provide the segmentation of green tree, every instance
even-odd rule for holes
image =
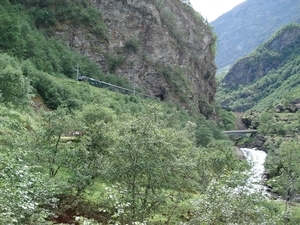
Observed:
[[[42,166],[44,171],[54,183],[60,183],[65,193],[69,192],[76,197],[83,193],[87,187],[91,186],[96,178],[103,178],[108,166],[108,148],[112,146],[114,142],[113,137],[114,132],[113,119],[113,112],[103,107],[99,111],[93,110],[91,106],[87,106],[81,113],[77,112],[72,112],[65,108],[60,108],[55,111],[48,112],[44,112],[42,116],[40,128],[30,134],[29,141],[27,142],[30,147],[31,158],[27,159],[34,164],[36,162]]]
[[[282,224],[283,214],[278,213],[279,209],[277,206],[270,203],[259,193],[253,193],[248,189],[244,187],[234,188],[232,186],[215,180],[209,186],[204,195],[200,196],[197,200],[193,201],[193,208],[192,213],[193,217],[188,224],[212,225],[219,224],[217,225],[234,224],[244,225],[253,224]],[[237,180],[233,181],[237,183]]]
[[[26,160],[27,156],[26,149],[18,148],[10,148],[9,151],[0,146],[0,224],[35,224],[40,225],[45,224],[52,224],[46,220],[53,212],[56,207],[58,199],[53,196],[61,193],[53,183],[44,174],[40,172],[41,169],[39,165],[29,165]]]
[[[245,168],[245,163],[239,162],[238,158],[234,154],[232,150],[232,143],[228,141],[222,140],[217,140],[219,141],[214,141],[210,143],[207,147],[198,149],[199,153],[198,155],[194,156],[196,160],[197,164],[196,168],[198,175],[197,180],[199,184],[197,190],[201,193],[205,193],[206,189],[210,184],[211,180],[218,180],[225,174],[230,174],[236,171],[243,171]]]
[[[33,155],[40,164],[46,169],[48,173],[50,178],[55,177],[61,169],[67,165],[72,158],[72,154],[71,154],[73,146],[63,143],[63,136],[69,136],[72,131],[80,130],[81,125],[80,121],[76,120],[75,115],[69,114],[67,110],[63,108],[59,108],[58,110],[51,112],[44,112],[42,119],[42,125],[39,130],[36,131],[35,135],[30,135],[34,138],[33,140],[34,150]]]
[[[235,129],[235,115],[234,113],[230,111],[230,112],[223,109],[219,109],[218,111],[220,120],[222,124],[222,128],[226,130],[231,130]]]
[[[274,116],[273,113],[265,112],[264,112],[260,115],[259,120],[259,125],[260,123],[258,130],[261,133],[266,134],[270,134],[270,133],[275,131],[272,129],[272,125],[274,124],[273,120]]]
[[[188,130],[190,125],[181,130],[176,130],[165,126],[166,122],[162,120],[161,108],[156,105],[147,106],[146,112],[140,113],[134,117],[127,117],[125,121],[120,128],[116,145],[111,151],[111,159],[112,165],[110,175],[111,181],[118,183],[119,197],[119,202],[128,206],[123,209],[124,213],[118,217],[120,223],[144,221],[154,212],[158,212],[159,208],[166,204],[168,199],[172,198],[174,203],[178,204],[179,200],[179,193],[182,198],[182,191],[192,189],[194,174],[192,168],[196,165],[192,156],[194,155],[193,140],[190,136]],[[172,210],[170,210],[169,221],[172,214]],[[176,206],[174,206],[168,206],[172,208]]]
[[[288,142],[283,142],[277,152],[280,162],[281,168],[280,168],[278,176],[272,178],[271,182],[274,191],[279,193],[283,197],[285,198],[286,206],[286,211],[288,206],[288,201],[292,200],[300,191],[300,176],[299,178],[300,171],[300,167],[299,163],[300,159],[300,153],[299,142],[295,141],[286,141]]]
[[[56,21],[54,11],[49,8],[44,8],[40,10],[38,10],[35,14],[35,20],[37,28],[41,28],[45,27],[47,28],[55,25]]]
[[[10,4],[7,0],[3,0],[5,1],[1,2],[0,9],[0,15],[1,13],[0,22],[0,49],[18,56],[21,55],[18,53],[22,52],[22,48],[24,44],[23,40],[21,37],[21,29],[20,23],[21,19],[18,15],[14,13],[16,10]]]
[[[24,75],[23,77],[22,71],[18,63],[11,57],[3,53],[0,57],[0,92],[2,100],[7,103],[9,102],[17,106],[27,105],[30,103],[32,88],[28,79]]]
[[[80,120],[84,123],[83,135],[80,139],[80,141],[76,148],[72,150],[72,159],[66,166],[70,171],[71,176],[69,182],[76,190],[78,195],[84,192],[87,187],[91,186],[96,179],[99,178],[104,180],[106,176],[110,164],[109,159],[110,152],[109,149],[113,147],[115,142],[116,117],[112,109],[96,105],[87,105],[80,114],[80,116],[77,121]]]
[[[196,124],[197,126],[195,130],[196,144],[198,146],[202,146],[204,147],[208,145],[213,139],[213,135],[211,130],[208,125],[208,123],[203,115],[199,115],[196,119]]]

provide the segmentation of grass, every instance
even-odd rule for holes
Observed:
[[[291,216],[288,219],[287,224],[300,224],[300,204],[298,203],[292,202],[288,202],[288,210],[292,211],[291,212]],[[275,204],[279,207],[279,208],[281,212],[284,212],[286,207],[285,202],[286,201],[281,201],[275,200],[271,202]]]
[[[90,188],[85,192],[83,196],[84,200],[88,201],[89,202],[98,203],[99,201],[103,196],[103,194],[107,192],[107,188],[110,187],[107,185],[102,181],[98,179],[94,182],[94,183],[91,188]]]
[[[12,107],[9,108],[5,106],[0,106],[0,135],[6,137],[4,136],[9,135],[16,132],[19,132],[27,130],[32,130],[33,128],[36,124],[36,120],[30,114],[30,109],[26,109],[21,112],[19,112],[16,110],[12,109]]]

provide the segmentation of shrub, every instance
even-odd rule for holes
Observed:
[[[20,66],[17,61],[13,58],[5,54],[0,55],[0,92],[1,96],[0,97],[5,103],[9,102],[17,106],[26,105],[30,103],[32,88],[30,85],[29,81],[23,74]]]
[[[125,62],[125,58],[122,56],[116,56],[109,54],[106,55],[106,56],[108,64],[108,68],[111,73],[115,73],[117,68]]]
[[[131,38],[130,40],[129,38],[129,40],[125,42],[125,46],[124,46],[127,52],[137,52],[139,49],[139,41],[136,39]]]

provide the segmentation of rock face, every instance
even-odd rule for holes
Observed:
[[[259,62],[258,66],[253,66],[251,62],[251,57],[245,57],[236,63],[230,70],[226,75],[222,81],[225,87],[229,88],[234,87],[238,87],[236,86],[240,85],[244,86],[254,81],[255,79],[260,78],[267,74],[268,71],[277,67],[278,63],[276,62],[268,63],[263,60]]]
[[[122,64],[117,67],[114,73],[127,79],[133,84],[145,90],[147,94],[155,96],[168,100],[182,100],[182,96],[186,97],[187,101],[197,104],[200,100],[208,103],[212,103],[216,90],[216,83],[214,77],[216,68],[212,51],[212,47],[215,42],[210,28],[195,16],[195,11],[191,8],[178,0],[166,0],[162,2],[157,0],[89,0],[95,8],[99,9],[103,13],[103,18],[108,28],[108,40],[103,40],[96,38],[93,34],[83,27],[77,27],[71,24],[61,24],[59,28],[55,31],[56,35],[72,48],[97,62],[104,73],[110,72],[108,55],[115,57],[122,57],[124,60]],[[128,43],[133,43],[137,44],[133,50],[128,49]]]
[[[269,39],[265,44],[261,46],[255,51],[256,55],[251,55],[242,59],[235,64],[226,75],[222,82],[225,88],[235,88],[239,85],[244,86],[266,75],[270,71],[277,68],[284,59],[285,59],[284,54],[285,49],[290,47],[294,43],[298,41],[300,37],[300,27],[294,27],[292,28],[287,28],[273,38]],[[266,55],[267,57],[263,56]]]
[[[285,113],[283,112],[295,113],[300,110],[300,99],[294,99],[294,100],[290,102],[290,104],[286,106],[282,105],[278,104],[280,105],[275,106],[275,112],[278,113]]]
[[[234,146],[233,148],[233,152],[235,153],[238,159],[242,161],[247,159],[246,158],[246,157],[242,150],[238,147]]]

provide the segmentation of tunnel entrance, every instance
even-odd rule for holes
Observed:
[[[153,95],[157,98],[158,98],[162,101],[165,99],[163,94],[159,94],[157,95]]]

